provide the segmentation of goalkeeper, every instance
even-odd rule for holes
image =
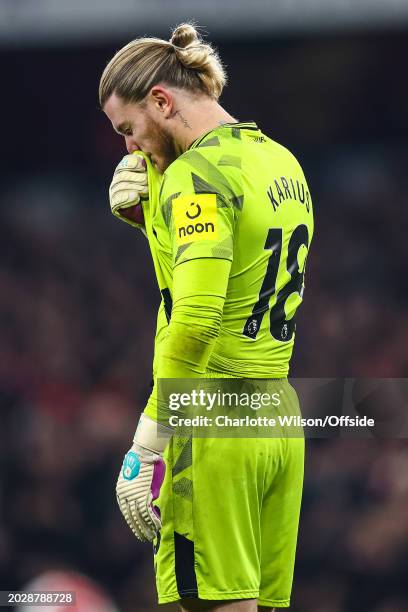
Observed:
[[[154,542],[156,576],[159,604],[177,601],[181,610],[266,610],[289,607],[292,584],[303,479],[304,438],[179,438],[168,428],[168,408],[158,403],[157,380],[175,378],[246,378],[278,380],[296,411],[298,407],[296,394],[287,379],[294,341],[296,311],[303,299],[305,265],[313,233],[312,201],[303,171],[292,153],[262,133],[253,121],[239,122],[217,102],[227,79],[217,52],[199,37],[194,27],[185,23],[175,29],[169,42],[155,38],[137,38],[116,53],[103,72],[99,89],[100,103],[116,132],[124,137],[128,153],[118,165],[110,189],[111,211],[119,218],[142,230],[148,240],[162,299],[158,315],[153,368],[154,387],[120,471],[117,486],[118,504],[129,526],[140,540]]]

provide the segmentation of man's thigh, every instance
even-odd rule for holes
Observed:
[[[260,510],[262,502],[262,466],[264,455],[256,440],[230,439],[178,439],[174,436],[166,453],[167,472],[158,503],[161,512],[163,526],[155,554],[156,576],[160,604],[185,598],[196,598],[215,601],[222,600],[256,599],[259,593],[260,575],[261,534],[260,529]]]
[[[173,437],[166,452],[167,474],[158,502],[161,511],[163,526],[159,540],[156,544],[155,564],[159,603],[175,602],[181,599],[222,600],[229,604],[236,600],[259,599],[259,603],[268,610],[274,607],[288,607],[292,581],[303,474],[303,439],[296,441],[284,439],[185,439]]]
[[[261,517],[261,579],[259,597],[260,610],[267,610],[274,607],[288,607],[290,603],[296,552],[298,529],[303,483],[304,449],[304,438],[289,438],[284,441],[285,447],[285,468],[277,478],[271,477],[264,496]]]

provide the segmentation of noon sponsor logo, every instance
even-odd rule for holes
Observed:
[[[178,245],[205,240],[213,240],[217,239],[217,207],[215,194],[197,194],[188,196],[180,196],[173,201],[173,211],[176,234],[176,238]]]
[[[211,233],[209,232],[215,233],[215,228],[213,223],[209,222],[203,223],[197,222],[195,225],[191,224],[184,226],[179,227],[178,233],[179,239],[188,235],[190,236],[195,233],[200,234],[203,232]]]

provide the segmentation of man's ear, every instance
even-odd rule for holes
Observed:
[[[173,107],[173,96],[169,89],[165,87],[160,85],[156,85],[151,89],[150,93],[151,101],[155,109],[162,114],[165,119],[171,116]]]

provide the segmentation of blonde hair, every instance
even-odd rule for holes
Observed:
[[[204,42],[193,25],[185,22],[174,29],[170,41],[166,41],[158,38],[140,38],[132,41],[117,52],[107,65],[102,75],[99,88],[99,99],[102,109],[113,92],[126,102],[139,102],[143,100],[153,86],[161,82],[193,92],[199,91],[213,98],[218,99],[226,82],[226,73],[216,50],[209,44]]]

